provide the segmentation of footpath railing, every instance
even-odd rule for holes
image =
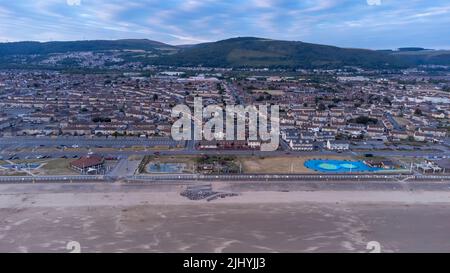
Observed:
[[[360,181],[364,180],[381,181],[402,181],[419,180],[442,181],[450,181],[450,176],[426,176],[404,175],[397,174],[395,175],[372,175],[358,174],[350,175],[352,174],[340,175],[287,175],[283,174],[277,175],[265,175],[261,174],[249,175],[207,175],[185,174],[181,174],[179,175],[149,175],[133,176],[126,179],[129,181],[202,181],[294,181],[353,181]]]
[[[333,175],[285,175],[287,174],[273,175],[256,174],[250,175],[209,175],[187,174],[171,174],[169,175],[139,175],[127,177],[123,179],[128,182],[165,182],[163,181],[192,182],[198,181],[215,182],[219,181],[226,182],[243,182],[247,181],[252,182],[281,182],[326,181],[334,182],[345,181],[373,181],[398,182],[419,181],[442,182],[450,182],[450,175],[399,175],[401,174],[389,175],[357,174]],[[100,175],[72,175],[64,176],[60,175],[58,176],[0,176],[0,183],[40,183],[51,182],[55,183],[96,182],[112,182],[117,181],[111,177]]]
[[[56,182],[54,183],[60,182],[64,183],[77,182],[97,182],[108,181],[105,176],[93,176],[87,175],[81,176],[82,175],[78,176],[0,176],[0,183],[28,183],[51,182]]]

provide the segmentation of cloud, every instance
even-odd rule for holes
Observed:
[[[202,43],[210,42],[210,40],[194,37],[181,35],[171,34],[168,35],[170,36],[177,39],[177,43],[185,44],[189,44]]]
[[[72,6],[80,6],[81,4],[81,0],[66,0],[67,5]]]
[[[195,10],[203,5],[204,3],[203,1],[195,0],[186,0],[181,6],[182,9],[186,11],[191,11]]]
[[[382,3],[382,1],[380,0],[367,0],[367,4],[371,6],[380,6]]]
[[[434,16],[449,13],[450,11],[450,6],[446,6],[448,7],[442,7],[429,9],[424,11],[416,14],[410,17],[414,18],[420,18]]]
[[[326,10],[335,7],[338,3],[337,1],[333,0],[316,0],[318,1],[314,1],[314,3],[309,7],[302,11],[307,12],[316,12]],[[367,0],[370,1],[375,1],[373,0]],[[377,0],[380,1],[382,0]]]
[[[450,6],[448,0],[410,0],[406,6],[403,1],[371,0],[178,0],[89,0],[50,0],[12,1],[0,0],[0,41],[49,40],[144,38],[178,44],[211,41],[239,36],[256,36],[287,40],[294,40],[343,46],[352,46],[374,48],[385,48],[400,47],[405,44],[415,45],[419,44],[432,48],[450,43],[447,27],[450,23]]]
[[[274,4],[273,0],[253,0],[252,3],[256,8],[273,8]]]

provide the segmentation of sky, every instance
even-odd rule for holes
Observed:
[[[450,0],[262,0],[66,0],[0,0],[0,42],[25,41],[53,41],[142,38],[160,41],[174,45],[200,43],[220,40],[235,37],[259,37],[275,39],[300,41],[346,47],[381,49],[392,49],[400,47],[415,46],[438,49],[450,49]]]

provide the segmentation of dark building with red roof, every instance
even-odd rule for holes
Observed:
[[[86,173],[94,172],[99,173],[100,171],[104,169],[104,165],[105,161],[103,157],[95,155],[89,155],[91,156],[82,157],[70,163],[70,167],[74,170],[83,174],[88,174]]]

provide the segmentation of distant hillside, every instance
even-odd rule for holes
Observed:
[[[393,52],[392,55],[396,56],[409,63],[416,65],[425,65],[429,64],[450,66],[450,50],[420,50],[418,51],[405,51]]]
[[[125,40],[110,40],[75,41],[61,42],[47,42],[43,43],[37,42],[22,42],[0,43],[0,56],[15,55],[47,54],[56,53],[78,52],[87,51],[98,51],[121,50],[143,50],[166,49],[173,49],[174,47],[160,42],[143,39],[127,39]]]
[[[269,67],[274,68],[278,67],[283,68],[329,68],[347,66],[378,67],[399,66],[405,65],[400,58],[384,52],[360,49],[350,49],[299,42],[273,40],[248,37],[246,38],[236,38],[210,43],[200,44],[193,47],[185,48],[176,54],[155,60],[160,64],[175,65],[221,67]]]
[[[402,48],[398,48],[398,51],[405,52],[415,52],[427,50],[427,49],[419,47],[406,47]]]
[[[138,69],[147,65],[193,66],[246,68],[339,68],[345,66],[355,66],[367,68],[399,68],[427,64],[450,65],[450,51],[437,51],[420,48],[403,48],[399,51],[385,50],[380,51],[361,49],[344,48],[293,41],[285,41],[248,37],[242,37],[204,44],[175,46],[145,39],[76,41],[70,42],[26,42],[0,43],[0,68],[91,68]],[[77,52],[94,52],[94,54],[68,54]]]

